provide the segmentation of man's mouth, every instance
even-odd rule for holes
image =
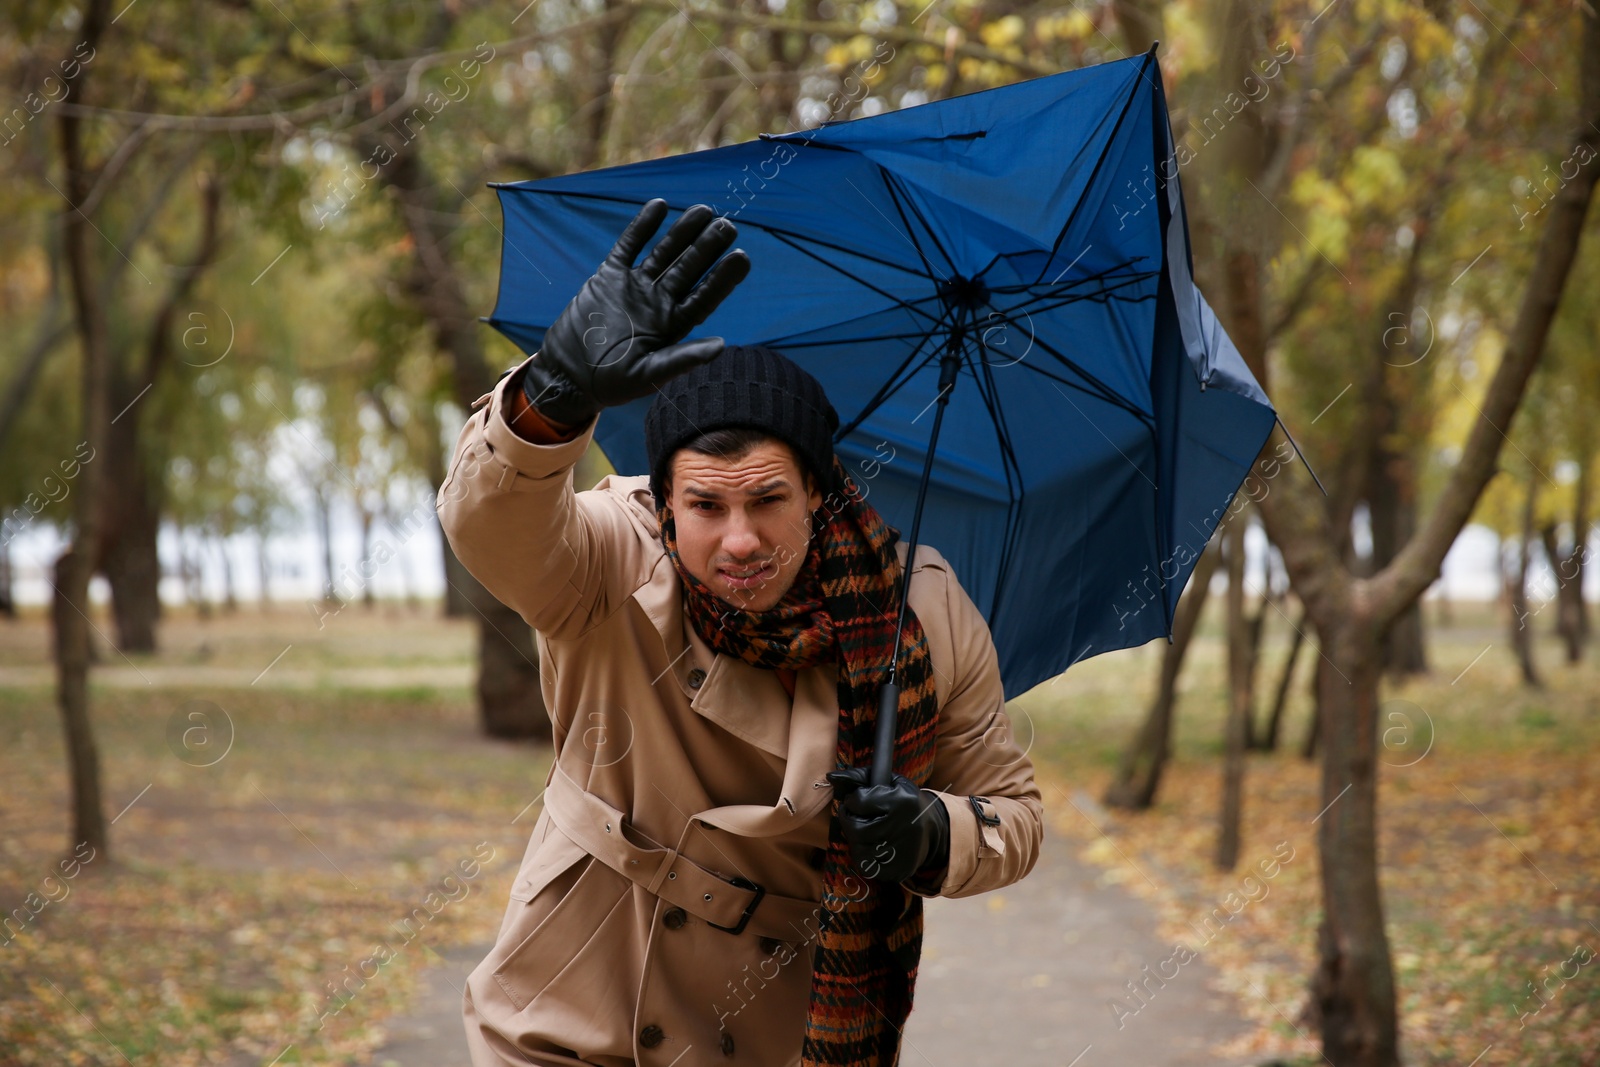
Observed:
[[[719,572],[730,585],[740,589],[753,587],[765,578],[769,569],[769,564],[763,564],[757,567],[736,569],[720,568]]]

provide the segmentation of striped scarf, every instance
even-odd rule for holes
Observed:
[[[837,768],[868,765],[872,752],[879,685],[887,675],[904,573],[894,548],[899,536],[864,499],[835,456],[835,484],[851,486],[845,499],[829,498],[817,512],[807,556],[790,590],[766,612],[748,612],[729,605],[685,569],[677,552],[675,523],[666,507],[657,512],[665,548],[682,578],[686,615],[710,648],[759,667],[801,669],[835,658],[840,664],[837,689],[839,708]],[[802,1053],[802,1067],[891,1067],[898,1062],[901,1029],[910,1011],[921,948],[923,925],[922,898],[901,885],[866,880],[851,866],[849,848],[841,834],[838,799],[834,799],[823,871],[823,900]],[[908,604],[897,674],[900,693],[893,769],[920,786],[928,781],[934,756],[937,706],[928,645],[920,622]]]

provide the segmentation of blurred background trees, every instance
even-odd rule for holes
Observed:
[[[465,413],[522,354],[476,320],[493,305],[501,238],[491,181],[513,181],[644,159],[889,110],[1160,47],[1199,281],[1329,489],[1323,499],[1295,463],[1261,469],[1262,492],[1237,510],[1184,596],[1155,699],[1107,800],[1134,809],[1152,804],[1181,699],[1183,659],[1212,581],[1226,591],[1231,701],[1216,861],[1230,868],[1238,852],[1245,750],[1279,748],[1281,713],[1291,684],[1311,684],[1323,708],[1302,748],[1320,746],[1331,813],[1322,828],[1329,915],[1312,1005],[1333,1064],[1396,1062],[1394,992],[1375,874],[1373,759],[1379,678],[1429,670],[1421,595],[1468,517],[1501,537],[1507,645],[1531,686],[1562,665],[1537,663],[1527,636],[1535,625],[1560,633],[1568,663],[1586,657],[1591,628],[1582,594],[1593,519],[1599,274],[1587,206],[1595,175],[1597,59],[1593,10],[1568,2],[1522,0],[1510,10],[1421,2],[1044,3],[610,0],[333,6],[310,0],[63,4],[16,0],[0,20],[0,74],[12,104],[0,117],[0,185],[6,201],[0,273],[0,612],[12,611],[24,571],[50,582],[80,839],[105,844],[87,685],[91,659],[156,652],[164,600],[219,610],[276,599],[315,632],[379,593],[474,620],[479,635],[478,700],[484,730],[497,737],[549,737],[533,633],[466,573],[438,535],[431,504]],[[1284,662],[1263,660],[1262,630],[1294,634]],[[595,449],[575,476],[583,489],[611,470]],[[90,575],[105,579],[106,613],[90,607]]]

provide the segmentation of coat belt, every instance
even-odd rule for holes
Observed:
[[[727,879],[695,863],[674,848],[641,846],[627,837],[632,828],[621,811],[578,785],[558,767],[544,795],[546,809],[558,829],[594,857],[657,896],[714,925],[733,932],[750,931],[758,935],[788,941],[805,940],[814,935],[822,910],[821,901],[776,895],[742,877]]]

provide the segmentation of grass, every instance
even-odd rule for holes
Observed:
[[[163,630],[164,652],[142,660],[143,668],[179,666],[208,644],[208,664],[243,676],[243,685],[144,686],[113,652],[92,691],[113,855],[91,859],[71,880],[52,877],[70,834],[64,755],[52,688],[42,686],[0,688],[0,825],[0,903],[28,918],[0,947],[0,1063],[265,1064],[355,1063],[384,1041],[382,1020],[405,1008],[431,951],[493,939],[532,820],[527,809],[542,785],[548,756],[536,747],[481,739],[467,688],[416,684],[417,659],[469,672],[471,625],[350,611],[322,631],[299,617],[175,619]],[[0,628],[0,664],[23,667],[45,632],[37,623]],[[365,669],[366,688],[341,685],[337,668],[312,687],[270,684],[310,665],[333,668],[344,662]],[[290,642],[303,659],[285,658],[254,687],[247,682]],[[372,667],[403,672],[391,685]]]

